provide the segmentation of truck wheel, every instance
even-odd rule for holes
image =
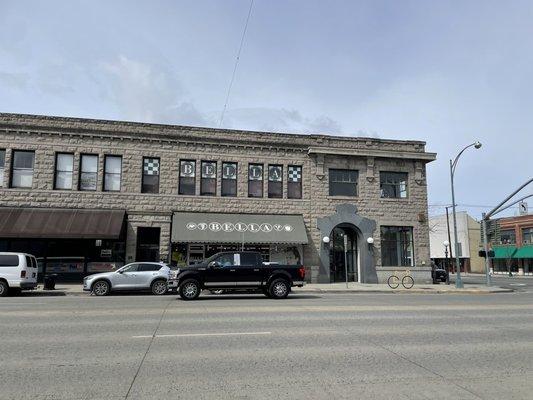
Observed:
[[[154,281],[151,286],[151,291],[153,295],[164,295],[168,290],[168,286],[166,281],[162,279],[161,279]]]
[[[108,282],[103,280],[99,280],[94,283],[92,287],[92,293],[93,293],[97,296],[105,296],[109,294],[110,290],[110,286]]]
[[[8,296],[9,288],[9,287],[6,282],[0,281],[0,297],[4,297]]]
[[[287,297],[289,293],[290,289],[290,286],[286,279],[275,279],[270,285],[269,289],[269,293],[271,297],[271,298],[278,299],[283,299]]]
[[[199,282],[195,279],[187,279],[180,285],[179,290],[180,297],[184,300],[194,300],[198,298],[200,294],[201,290]]]

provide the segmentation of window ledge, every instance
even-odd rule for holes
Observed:
[[[384,198],[380,197],[379,199],[380,201],[389,202],[396,202],[400,201],[401,202],[409,202],[409,197],[403,198]]]
[[[359,198],[359,196],[335,196],[329,195],[325,197],[329,200],[358,200]]]

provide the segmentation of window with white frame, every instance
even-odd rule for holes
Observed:
[[[72,190],[73,174],[73,169],[74,155],[71,153],[56,153],[56,163],[54,188],[62,190]]]
[[[79,189],[82,191],[97,191],[98,162],[98,155],[88,154],[82,154],[80,161],[80,172]]]
[[[106,155],[104,164],[105,164],[104,171],[105,169],[104,178],[104,191],[121,191],[122,156]]]
[[[12,169],[11,182],[11,187],[16,188],[31,188],[33,183],[34,162],[35,156],[35,151],[22,151],[14,150],[13,153]]]

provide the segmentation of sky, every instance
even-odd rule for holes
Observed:
[[[74,0],[56,1],[0,0],[0,112],[24,113],[298,133],[312,133],[427,141],[426,151],[437,152],[437,160],[428,165],[429,214],[443,214],[445,205],[450,204],[449,161],[465,146],[479,139],[483,145],[480,150],[468,149],[461,158],[456,171],[456,196],[459,210],[466,210],[477,219],[533,175],[533,1],[449,0],[356,1],[318,0],[254,0],[224,119],[220,122],[250,6],[250,0],[152,0],[148,1]],[[523,194],[533,193],[533,184]]]

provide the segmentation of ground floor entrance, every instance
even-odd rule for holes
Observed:
[[[354,228],[346,224],[339,225],[332,230],[330,237],[330,282],[358,282],[358,270],[357,265],[358,261],[357,246],[357,233]]]

